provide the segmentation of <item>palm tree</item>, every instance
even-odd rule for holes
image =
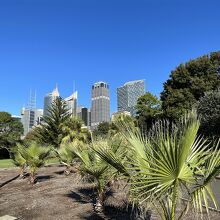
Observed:
[[[18,145],[18,155],[19,153],[24,160],[25,160],[30,172],[30,183],[33,184],[36,182],[36,169],[44,165],[46,160],[49,156],[51,151],[51,148],[47,147],[43,147],[34,142],[33,142],[28,146],[22,145]]]
[[[124,137],[129,143],[129,149],[131,157],[127,157],[127,162],[121,161],[117,154],[103,150],[100,148],[96,150],[100,157],[121,172],[129,176],[130,184],[130,192],[133,199],[140,204],[148,203],[152,204],[156,207],[162,207],[158,211],[162,219],[170,220],[181,219],[187,212],[190,205],[193,205],[198,212],[202,213],[203,203],[208,213],[209,201],[212,201],[217,208],[217,204],[210,185],[211,183],[220,172],[220,155],[219,142],[213,147],[209,146],[208,141],[197,135],[200,124],[195,112],[191,112],[182,119],[180,126],[177,126],[166,121],[157,122],[147,136],[143,136],[139,130],[131,129],[124,124],[121,128]],[[187,200],[183,207],[180,206],[183,195]],[[177,213],[177,207],[183,208],[180,213]]]
[[[18,167],[20,168],[20,172],[19,173],[21,178],[25,177],[24,176],[24,172],[26,165],[26,161],[17,150],[14,149],[12,150],[16,152],[12,153],[11,159],[12,159],[14,164]]]
[[[75,145],[71,144],[70,144],[66,146],[60,146],[62,147],[55,152],[57,153],[61,164],[65,165],[66,168],[64,172],[65,172],[66,175],[69,175],[71,171],[70,169],[73,164],[73,159],[75,158],[75,154],[73,153]]]
[[[97,195],[96,202],[94,207],[96,211],[100,211],[102,210],[105,197],[105,192],[107,184],[113,179],[116,172],[116,170],[111,166],[96,153],[94,149],[99,148],[105,149],[108,150],[109,145],[106,140],[99,140],[93,142],[92,146],[76,147],[74,148],[74,152],[76,156],[79,160],[80,162],[79,171],[82,176],[87,176],[95,185],[97,189]]]

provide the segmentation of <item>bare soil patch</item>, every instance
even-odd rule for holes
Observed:
[[[40,219],[66,220],[73,219],[130,219],[130,214],[121,208],[126,205],[124,201],[126,196],[122,191],[116,192],[110,191],[106,194],[111,199],[107,199],[105,212],[100,214],[93,211],[94,197],[94,189],[93,184],[83,182],[77,174],[72,174],[66,177],[63,173],[64,167],[56,166],[49,167],[46,167],[39,169],[37,175],[38,182],[33,186],[28,183],[28,176],[25,179],[15,178],[18,173],[18,168],[2,169],[0,171],[0,184],[4,184],[0,189],[0,216],[8,215],[16,217],[23,220]],[[123,197],[119,195],[123,193]]]
[[[8,215],[17,217],[22,220],[30,220],[34,219],[39,220],[69,220],[88,219],[92,220],[111,219],[121,220],[132,219],[136,219],[127,208],[126,210],[127,195],[126,190],[119,183],[111,190],[107,191],[107,198],[104,212],[99,214],[95,212],[93,208],[94,200],[94,189],[93,184],[83,182],[78,175],[74,173],[68,176],[63,175],[64,167],[58,166],[52,166],[48,167],[45,167],[38,170],[38,183],[33,186],[28,183],[28,176],[25,179],[15,178],[18,174],[18,168],[0,169],[0,185],[4,184],[0,189],[0,216]],[[210,219],[215,220],[220,219],[220,214],[213,212]],[[190,213],[186,218],[187,220],[196,219],[194,214]],[[153,210],[152,219],[160,219]],[[205,215],[203,219],[207,219]]]

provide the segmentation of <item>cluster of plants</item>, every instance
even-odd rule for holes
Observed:
[[[64,174],[68,175],[72,172],[76,172],[85,179],[94,183],[96,190],[96,201],[94,205],[96,211],[102,210],[105,202],[107,188],[114,186],[116,180],[122,181],[129,186],[129,200],[134,206],[148,209],[152,207],[157,210],[162,219],[171,220],[183,218],[191,207],[199,214],[203,214],[204,206],[208,214],[210,201],[217,209],[217,202],[211,188],[211,184],[220,173],[220,148],[219,144],[220,130],[219,124],[220,118],[220,97],[218,89],[220,85],[220,51],[208,56],[204,56],[180,66],[170,74],[170,78],[164,85],[164,90],[161,94],[161,101],[149,92],[138,99],[137,106],[137,114],[136,118],[121,115],[114,119],[111,123],[103,122],[92,132],[84,128],[81,121],[69,115],[65,101],[60,98],[56,99],[49,110],[48,116],[43,117],[43,123],[31,131],[21,143],[11,150],[12,159],[21,169],[20,173],[23,177],[25,169],[29,171],[31,184],[36,182],[36,168],[43,166],[50,157],[57,158],[59,162],[65,166]]]
[[[220,173],[220,149],[218,140],[211,142],[198,134],[200,125],[200,121],[195,111],[192,111],[184,116],[178,123],[172,123],[166,120],[158,120],[152,127],[147,134],[142,132],[140,128],[122,119],[118,120],[115,124],[118,129],[118,133],[102,138],[98,137],[87,142],[81,143],[77,141],[73,141],[61,144],[59,148],[40,147],[39,144],[33,143],[29,146],[17,145],[17,150],[14,155],[14,159],[18,161],[23,170],[26,165],[30,171],[32,184],[36,180],[35,176],[36,168],[44,165],[46,159],[50,154],[55,152],[61,163],[66,166],[66,174],[70,173],[71,169],[80,174],[83,178],[93,182],[96,189],[96,201],[94,205],[96,211],[102,210],[105,201],[106,191],[109,186],[113,186],[116,180],[121,180],[129,185],[129,190],[130,200],[135,206],[149,208],[153,207],[160,214],[161,218],[166,220],[183,219],[189,208],[194,208],[197,213],[203,213],[203,205],[208,213],[210,201],[217,207],[217,203],[211,188],[211,184]],[[188,199],[183,203],[183,198]]]

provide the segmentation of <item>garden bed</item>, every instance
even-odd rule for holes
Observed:
[[[126,190],[119,184],[112,190],[107,193],[107,198],[104,213],[99,214],[94,212],[93,208],[94,196],[93,184],[82,182],[77,174],[72,174],[66,177],[63,173],[64,167],[55,165],[53,166],[45,167],[38,170],[38,183],[33,186],[28,183],[28,176],[24,179],[16,178],[18,179],[13,179],[18,173],[18,169],[14,168],[0,169],[0,184],[7,183],[0,188],[0,216],[8,215],[17,217],[17,218],[25,220],[47,220],[51,219],[55,220],[84,219],[133,219],[130,214],[130,213],[125,210],[127,197]],[[211,216],[212,220],[220,219],[220,213],[211,212]],[[188,220],[195,219],[195,216],[191,213],[185,218]],[[157,215],[153,213],[153,219],[159,219]]]

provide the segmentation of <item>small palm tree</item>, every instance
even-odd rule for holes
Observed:
[[[197,135],[200,123],[194,111],[187,115],[182,121],[180,126],[171,125],[167,122],[158,122],[152,129],[147,136],[143,136],[139,130],[130,129],[124,125],[122,129],[122,133],[125,139],[130,143],[128,148],[131,153],[124,163],[114,152],[103,151],[100,147],[97,151],[100,157],[121,172],[129,176],[130,184],[130,191],[132,198],[140,204],[146,203],[155,205],[155,207],[160,206],[159,213],[162,219],[171,220],[183,218],[187,211],[190,205],[193,205],[198,212],[202,213],[202,206],[204,204],[208,213],[209,201],[211,200],[217,208],[216,201],[210,185],[211,183],[220,172],[220,155],[219,142],[213,147],[209,146],[208,141]],[[187,201],[183,207],[179,206],[184,195]],[[179,214],[177,212],[178,205],[182,210]]]
[[[20,154],[22,158],[26,161],[27,166],[29,167],[30,175],[30,183],[33,184],[36,182],[36,169],[44,165],[46,160],[47,159],[49,158],[51,150],[51,148],[47,147],[43,147],[34,142],[32,142],[29,146],[19,145],[18,148],[18,154]]]
[[[107,184],[113,179],[115,174],[116,170],[98,155],[94,149],[99,148],[99,147],[107,150],[107,149],[109,145],[108,145],[106,140],[100,140],[98,141],[94,141],[92,145],[93,146],[77,147],[73,150],[76,156],[79,160],[80,162],[79,171],[82,176],[88,176],[90,180],[94,182],[97,189],[97,196],[95,206],[94,206],[96,211],[101,211],[103,207],[103,205],[105,198],[105,192]]]
[[[20,172],[19,173],[21,178],[25,177],[24,176],[24,172],[26,165],[26,161],[17,150],[13,150],[16,151],[12,154],[11,159],[12,159],[14,164],[18,167],[20,168]]]
[[[75,146],[72,144],[68,144],[70,145],[64,146],[62,145],[59,150],[56,151],[56,153],[57,153],[61,164],[65,165],[66,168],[64,172],[65,172],[66,175],[69,175],[71,171],[71,167],[73,164],[73,159],[75,158],[75,154],[73,153],[74,149]]]

